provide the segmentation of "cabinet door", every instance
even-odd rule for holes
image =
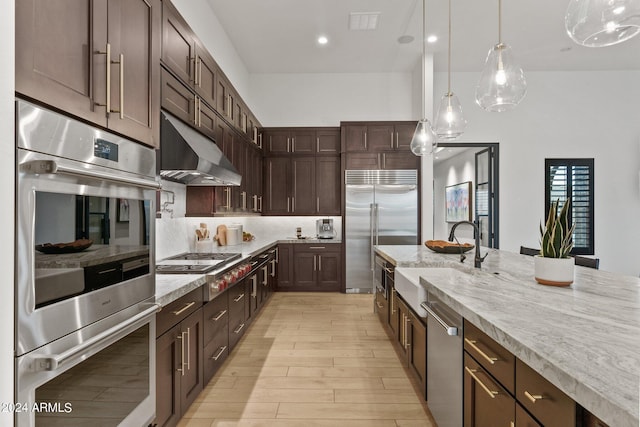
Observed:
[[[291,212],[291,198],[289,194],[289,184],[291,173],[291,163],[289,157],[269,157],[265,159],[265,202],[266,214],[286,214]]]
[[[315,253],[306,251],[301,251],[299,247],[294,248],[294,282],[293,287],[295,290],[308,291],[316,290],[316,272],[318,267],[317,262],[317,256]]]
[[[302,157],[298,158],[294,157],[291,159],[292,171],[292,186],[291,191],[292,197],[291,208],[291,212],[295,214],[311,214],[315,213],[317,208],[316,191],[316,186],[315,157]]]
[[[216,121],[216,143],[223,153],[228,159],[232,159],[235,140],[235,134],[225,121],[218,119]],[[231,208],[231,187],[227,187],[215,186],[215,208],[216,212],[228,212]]]
[[[349,152],[360,151],[367,151],[368,147],[367,136],[367,125],[345,125],[342,130],[343,133],[342,138],[344,142],[344,147],[345,151]]]
[[[386,150],[393,150],[395,147],[395,137],[393,125],[367,125],[367,137],[368,151],[375,152]]]
[[[155,423],[160,427],[176,425],[181,417],[180,398],[180,374],[179,370],[181,361],[181,344],[178,338],[180,335],[180,326],[176,325],[158,338],[156,341],[156,414]]]
[[[198,216],[209,217],[214,216],[216,209],[214,205],[216,199],[215,192],[217,187],[209,186],[186,186],[186,212],[185,216],[192,217],[200,217]]]
[[[291,137],[288,130],[268,130],[264,135],[266,143],[265,149],[267,154],[286,154],[290,152],[291,147]]]
[[[380,154],[382,161],[381,168],[390,170],[403,169],[409,169],[414,170],[419,169],[419,165],[420,157],[416,156],[409,150],[405,152],[385,152]]]
[[[464,396],[463,400],[464,408],[464,427],[485,427],[508,426],[515,421],[515,399],[505,390],[470,356],[465,351],[464,358]]]
[[[315,131],[310,129],[296,129],[291,132],[291,152],[301,154],[312,154],[316,152],[316,138]]]
[[[245,281],[242,281],[232,286],[227,292],[228,296],[229,312],[229,351],[233,350],[235,346],[244,333],[244,330],[246,322],[246,316],[245,312],[246,306],[246,300],[247,296],[245,286]]]
[[[316,131],[316,152],[320,154],[340,154],[340,129],[320,129]]]
[[[77,0],[73,1],[53,0],[21,0],[15,2],[15,53],[15,80],[16,92],[40,101],[99,125],[106,126],[107,116],[105,108],[106,92],[106,54],[97,52],[106,52],[107,36],[107,0]]]
[[[196,44],[196,57],[194,73],[194,86],[197,94],[208,104],[212,106],[216,106],[216,80],[218,69],[214,60],[204,47],[199,44]]]
[[[330,252],[323,252],[325,251],[317,253],[317,290],[322,291],[334,291],[336,292],[340,290],[341,280],[341,258],[340,253]]]
[[[346,153],[346,163],[345,168],[348,170],[376,170],[380,168],[379,160],[380,154],[378,153]]]
[[[217,125],[217,121],[218,119],[214,110],[207,105],[201,102],[201,98],[198,98],[197,125],[197,129],[202,133],[210,138],[215,140],[218,132]]]
[[[341,197],[340,174],[341,166],[339,157],[316,157],[316,175],[315,179],[316,193],[316,213],[322,215],[340,215],[341,207]]]
[[[293,244],[279,244],[277,250],[278,250],[277,275],[277,281],[276,288],[279,290],[285,290],[289,288],[293,285],[293,264],[294,266],[293,257]]]
[[[379,318],[383,325],[387,326],[389,319],[389,304],[386,299],[383,291],[376,287],[374,302],[375,306],[374,308],[377,313]]]
[[[231,187],[232,206],[243,210],[246,208],[247,198],[247,194],[246,190],[247,180],[246,176],[247,172],[246,162],[248,149],[246,143],[239,138],[237,138],[234,148],[231,160],[233,165],[242,177],[240,186],[235,186]]]
[[[218,74],[216,86],[215,90],[216,98],[216,109],[220,115],[230,120],[231,115],[231,111],[232,107],[229,102],[230,84],[220,71]]]
[[[111,71],[111,107],[113,111],[108,118],[108,128],[152,146],[159,146],[159,84],[160,30],[161,8],[160,0],[110,0],[109,4],[108,21],[109,28],[108,37],[111,48],[111,59],[117,62]]]
[[[203,386],[203,330],[202,309],[199,309],[181,322],[181,335],[179,339],[184,347],[184,360],[180,377],[181,387],[181,407],[183,414],[202,390]]]
[[[410,151],[410,144],[416,129],[417,123],[408,123],[404,124],[397,124],[394,126],[395,134],[395,149],[402,151]]]
[[[423,397],[426,397],[426,375],[427,363],[426,359],[427,343],[426,339],[427,335],[426,326],[415,314],[412,310],[409,314],[410,321],[409,324],[410,342],[411,344],[408,350],[408,360],[409,366],[414,374],[420,385],[420,390]]]
[[[186,122],[191,124],[195,124],[195,95],[184,85],[167,71],[162,69],[162,107],[177,117]]]
[[[163,33],[161,58],[164,64],[179,78],[184,82],[188,84],[192,84],[194,80],[195,60],[195,40],[191,30],[170,2],[163,1],[163,10],[162,33]]]
[[[399,297],[396,301],[398,306],[399,316],[399,325],[398,340],[400,345],[400,349],[402,356],[402,360],[406,365],[407,357],[407,350],[410,343],[410,338],[409,323],[410,319],[409,314],[409,309],[405,303]]]

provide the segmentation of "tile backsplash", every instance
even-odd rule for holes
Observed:
[[[277,239],[296,238],[296,227],[301,227],[303,236],[316,237],[316,220],[323,218],[332,218],[334,222],[334,229],[337,237],[340,238],[342,234],[342,218],[337,216],[254,216],[218,217],[185,217],[186,197],[186,189],[184,185],[163,180],[159,211],[161,212],[161,218],[156,219],[156,259],[159,260],[182,253],[195,251],[195,230],[200,227],[200,223],[205,223],[214,237],[217,226],[223,224],[228,225],[241,224],[244,231],[250,232],[258,238]]]

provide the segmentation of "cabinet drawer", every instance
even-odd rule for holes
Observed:
[[[517,427],[542,427],[538,422],[525,411],[518,402],[516,405],[516,420],[515,422]]]
[[[339,253],[341,249],[341,243],[321,243],[309,244],[297,243],[293,245],[296,253],[308,252],[317,254],[328,253]]]
[[[201,286],[169,304],[161,309],[156,318],[156,337],[158,337],[172,327],[200,308],[203,303],[203,291]]]
[[[515,356],[471,323],[466,320],[464,322],[464,349],[471,355],[512,394],[514,393]]]
[[[474,359],[465,352],[464,357],[464,427],[471,427],[478,426],[487,427],[508,426],[512,425],[515,418],[515,399]]]
[[[223,331],[226,335],[228,326],[228,301],[225,295],[221,295],[208,303],[203,307],[204,323],[204,328],[203,326],[204,336],[203,341],[205,345],[209,344],[214,337],[215,336]]]
[[[226,329],[223,333],[217,334],[210,343],[206,344],[204,349],[203,356],[204,357],[203,364],[204,383],[206,384],[218,370],[229,354],[228,337]]]
[[[576,423],[576,405],[574,401],[527,365],[518,359],[516,361],[516,399],[543,425],[547,427],[559,427],[574,426]]]
[[[227,291],[228,295],[228,305],[229,313],[230,317],[234,317],[234,315],[241,315],[242,318],[244,318],[245,299],[250,296],[246,294],[245,285],[245,280],[243,280],[234,285]]]

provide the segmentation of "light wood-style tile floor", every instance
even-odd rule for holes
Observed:
[[[179,427],[229,427],[233,426],[316,427],[435,427],[426,405],[416,391],[411,379],[393,348],[391,342],[373,310],[373,295],[326,293],[274,293],[220,370],[193,404],[180,422]]]

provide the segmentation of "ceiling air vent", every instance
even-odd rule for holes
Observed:
[[[349,15],[349,29],[354,31],[371,30],[376,30],[379,22],[380,12],[351,12]]]

